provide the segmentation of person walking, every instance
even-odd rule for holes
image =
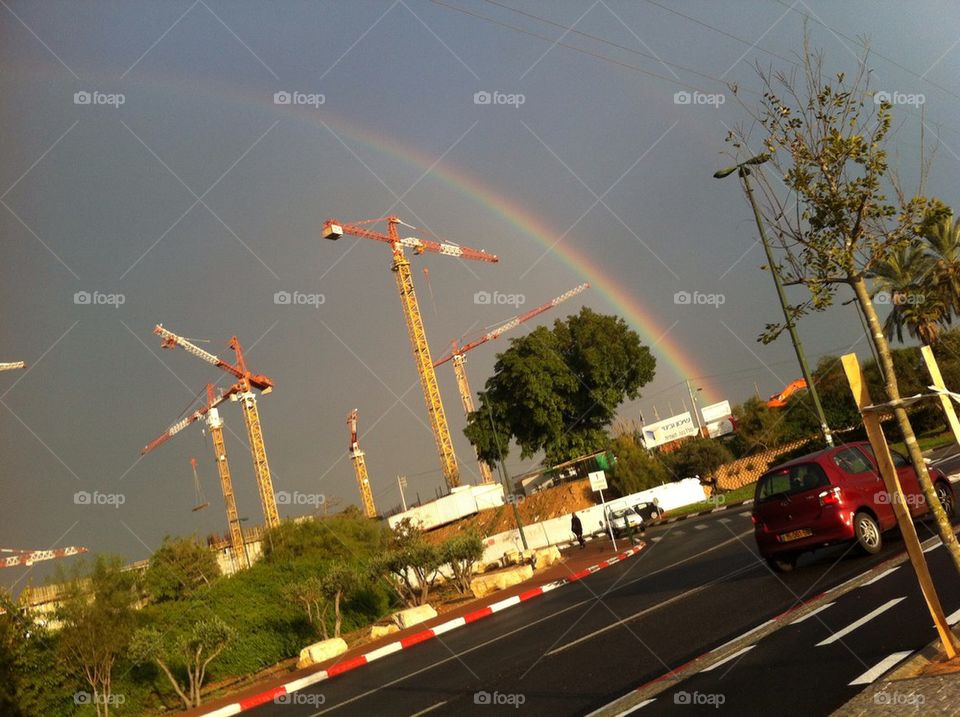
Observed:
[[[576,513],[573,512],[571,522],[571,529],[579,543],[581,549],[585,549],[585,542],[583,538],[583,528],[580,520]]]

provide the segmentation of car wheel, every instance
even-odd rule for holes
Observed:
[[[881,550],[883,543],[882,534],[879,526],[875,519],[869,514],[865,512],[858,512],[854,518],[854,528],[857,543],[862,550],[869,554],[876,554]]]
[[[781,573],[791,572],[795,568],[797,560],[797,555],[786,555],[766,559],[769,566],[774,572]]]
[[[942,507],[946,514],[948,519],[953,519],[955,510],[954,495],[950,485],[943,481],[938,481],[935,485],[935,490]]]

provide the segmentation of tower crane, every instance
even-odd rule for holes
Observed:
[[[228,400],[234,400],[236,396],[243,392],[243,387],[238,383],[216,396],[213,385],[206,384],[206,403],[174,424],[169,429],[146,445],[141,451],[141,455],[145,455],[172,438],[192,423],[204,418],[210,433],[228,520],[234,562],[241,569],[248,567],[243,537],[232,484],[232,480],[223,435],[223,421],[219,414],[218,406]]]
[[[330,218],[324,223],[323,238],[337,241],[345,234],[386,243],[391,246],[393,258],[392,265],[417,369],[426,404],[430,424],[440,457],[443,476],[449,489],[458,486],[460,482],[459,469],[437,382],[418,302],[415,294],[410,265],[403,250],[411,248],[416,256],[428,251],[458,258],[493,263],[499,262],[497,256],[449,242],[437,242],[411,237],[401,238],[397,226],[404,223],[396,215],[346,224]],[[387,233],[374,231],[364,226],[381,222],[387,223]]]
[[[473,341],[459,347],[455,340],[451,352],[433,364],[434,368],[452,360],[458,389],[464,410],[467,416],[475,410],[472,392],[469,385],[465,368],[465,354],[475,348],[497,338],[504,333],[515,328],[521,324],[579,294],[590,287],[587,282],[572,289],[544,304],[515,317]],[[479,467],[483,483],[493,483],[492,469],[486,462],[479,460]]]
[[[47,550],[37,550],[33,551],[5,548],[0,548],[0,553],[10,555],[7,557],[0,557],[0,568],[20,566],[30,566],[37,562],[85,553],[89,550],[84,547],[69,546],[62,548]]]
[[[22,369],[26,367],[25,362],[21,361],[17,362],[0,362],[0,371],[6,371],[11,370]]]
[[[242,348],[236,335],[230,339],[229,346],[236,353],[237,365],[232,364],[197,346],[185,338],[177,335],[158,324],[153,331],[162,338],[161,346],[166,349],[178,346],[200,359],[218,367],[237,378],[240,389],[235,395],[235,399],[240,403],[247,432],[260,499],[263,511],[265,524],[268,529],[278,526],[280,522],[269,465],[267,459],[260,418],[255,395],[251,389],[255,388],[265,395],[273,390],[274,383],[269,377],[259,374],[254,374],[247,369]]]
[[[348,414],[347,423],[350,434],[350,442],[349,451],[354,468],[366,517],[371,518],[376,517],[377,512],[374,504],[365,461],[365,454],[359,447],[357,432],[358,410],[354,409]]]

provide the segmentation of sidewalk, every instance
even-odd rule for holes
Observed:
[[[584,549],[574,546],[561,549],[562,561],[536,573],[531,579],[506,589],[495,592],[480,599],[471,600],[420,624],[382,637],[355,645],[339,656],[323,663],[299,670],[283,671],[266,678],[262,678],[232,692],[207,702],[202,707],[184,713],[188,715],[203,715],[234,704],[252,700],[292,682],[323,672],[333,676],[363,664],[364,656],[381,648],[389,648],[396,643],[403,643],[404,647],[418,643],[422,634],[437,626],[443,626],[462,617],[468,623],[491,614],[487,608],[514,597],[522,599],[533,596],[541,587],[560,581],[576,581],[604,567],[611,561],[632,548],[627,540],[619,540],[616,552],[607,536],[597,536],[587,542]],[[637,547],[642,548],[646,544],[641,541]]]

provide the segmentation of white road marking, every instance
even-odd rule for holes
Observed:
[[[801,623],[809,618],[830,607],[836,603],[830,602],[821,606],[801,617],[795,620],[789,624],[794,625]]]
[[[942,541],[938,537],[934,543],[923,550],[924,553],[928,553],[942,545]]]
[[[728,518],[720,518],[719,521],[721,523],[729,523],[732,521]]]
[[[885,658],[874,666],[849,683],[849,686],[870,684],[890,669],[912,653],[912,651],[901,651],[893,654]]]
[[[875,583],[899,569],[899,566],[896,566],[885,571],[875,576],[869,580],[864,583],[861,587],[869,585]]]
[[[619,713],[616,717],[624,717],[635,712],[640,709],[655,701],[655,698],[646,700],[631,708]]]
[[[952,613],[946,617],[947,622],[950,626],[954,626],[958,622],[960,622],[960,609]]]
[[[749,517],[753,514],[752,513],[748,511],[746,512],[741,512],[736,515],[738,515],[744,517]]]
[[[904,596],[889,601],[869,613],[868,614],[827,638],[816,645],[817,647],[829,645],[841,639],[869,621],[906,599]]]
[[[435,704],[425,709],[411,715],[411,717],[418,717],[428,713],[448,703],[449,700]]]
[[[662,540],[663,536],[656,536],[649,539],[653,542],[660,542],[658,541]]]
[[[676,536],[681,536],[685,534],[683,530],[676,529],[672,531],[672,534]]]
[[[695,530],[703,530],[707,528],[707,526],[703,524],[697,524],[693,526]]]
[[[735,659],[753,649],[757,645],[750,645],[734,653],[704,669],[700,672],[709,672]]]

